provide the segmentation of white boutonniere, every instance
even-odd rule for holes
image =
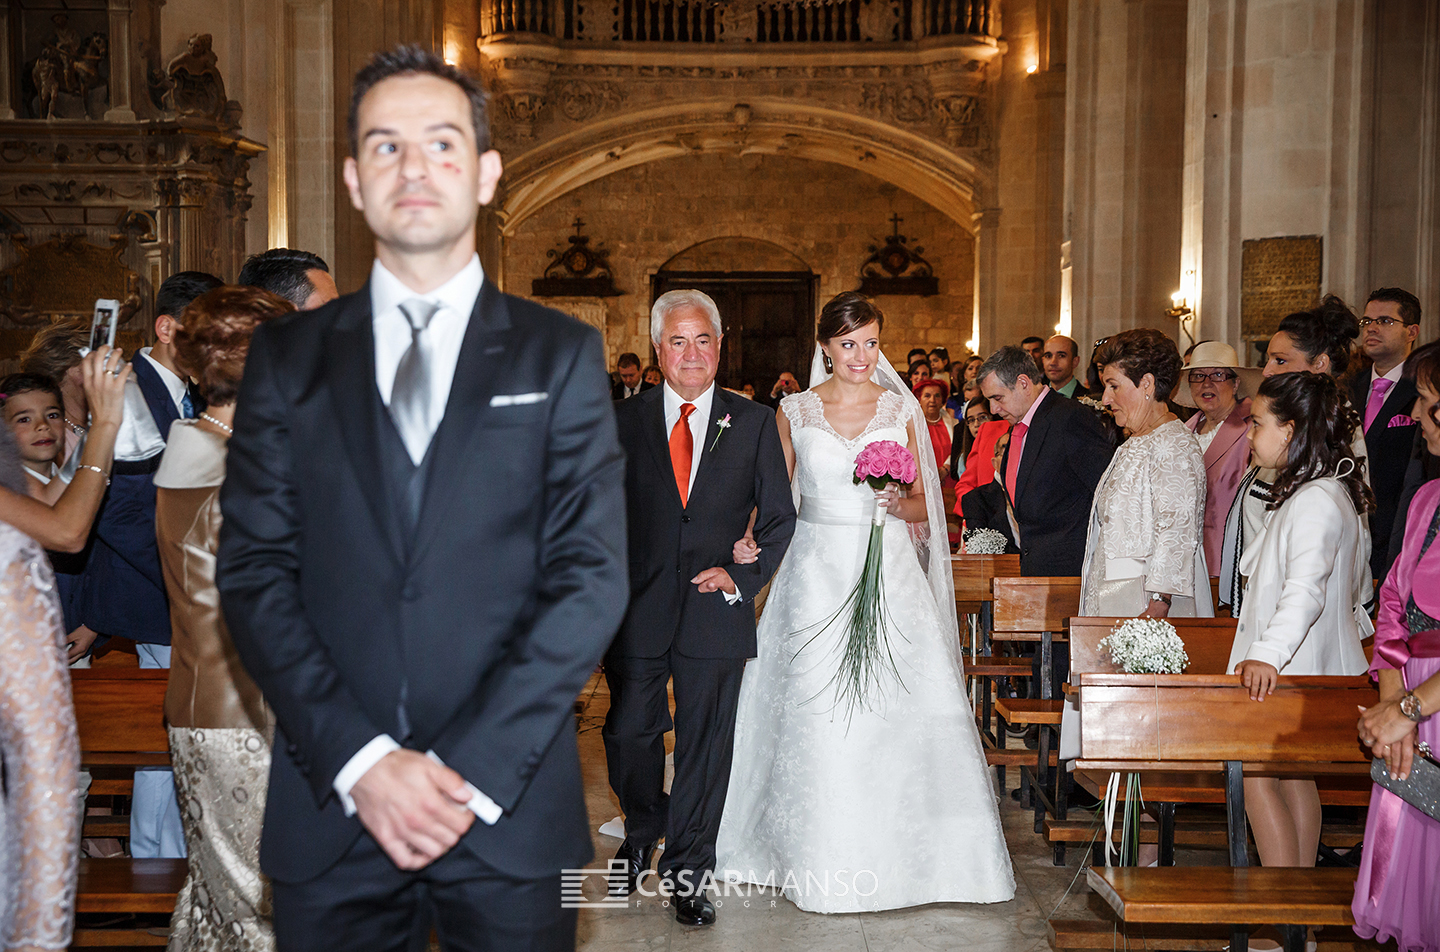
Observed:
[[[721,436],[727,428],[731,427],[731,415],[727,414],[716,421],[719,431],[709,450],[711,452],[713,452]]]

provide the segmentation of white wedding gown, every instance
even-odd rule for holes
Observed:
[[[758,657],[746,664],[740,695],[732,770],[717,846],[717,880],[775,885],[803,910],[828,913],[883,910],[937,902],[1000,902],[1013,898],[1014,881],[994,791],[963,683],[956,630],[945,630],[906,524],[891,516],[884,529],[883,579],[892,653],[900,679],[870,707],[848,711],[836,705],[833,678],[847,631],[842,619],[815,635],[849,595],[865,560],[875,496],[869,486],[852,483],[856,456],[865,445],[881,440],[907,441],[905,399],[890,391],[881,395],[874,418],[857,440],[845,441],[826,422],[819,397],[810,391],[784,399],[782,406],[791,426],[800,514],[790,547],[773,581],[758,629]]]

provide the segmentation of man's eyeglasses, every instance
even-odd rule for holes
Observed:
[[[1373,325],[1379,325],[1380,327],[1387,328],[1397,325],[1403,325],[1406,323],[1401,319],[1385,316],[1376,318],[1361,318],[1358,323],[1360,328],[1363,329]]]
[[[1193,371],[1189,373],[1188,378],[1189,382],[1193,384],[1199,384],[1208,380],[1218,383],[1223,383],[1229,380],[1236,379],[1238,375],[1231,371],[1223,370],[1218,370],[1207,373],[1202,371]]]

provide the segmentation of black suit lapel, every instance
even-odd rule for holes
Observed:
[[[1029,478],[1034,471],[1046,436],[1049,430],[1050,415],[1055,406],[1050,402],[1059,395],[1046,396],[1036,411],[1022,441],[1020,462],[1015,481],[1015,493],[1017,498],[1024,494],[1023,490]],[[1007,445],[1007,460],[1010,447]]]
[[[168,388],[158,372],[147,357],[137,354],[131,363],[136,380],[162,438],[168,440],[168,432],[171,424],[180,417]]]
[[[1412,380],[1403,378],[1391,388],[1374,422],[1373,427],[1388,427],[1389,421],[1398,414],[1408,416],[1418,396],[1418,390]]]
[[[663,387],[656,387],[631,399],[646,401],[642,418],[643,438],[652,455],[657,472],[670,475],[668,479],[662,477],[661,482],[667,486],[675,507],[680,507],[679,490],[673,475],[674,470],[669,453],[668,434],[666,430],[663,393]]]
[[[512,328],[508,308],[500,291],[487,279],[483,283],[462,342],[445,411],[429,450],[429,467],[422,499],[420,519],[416,531],[414,552],[417,559],[442,526],[457,494],[449,489],[457,484],[457,475],[464,467],[477,465],[477,460],[466,451],[489,407],[489,402],[494,393],[494,376],[507,359],[508,341],[505,332]]]
[[[328,380],[336,410],[336,422],[370,512],[390,544],[392,557],[403,564],[404,534],[399,517],[385,489],[387,482],[382,471],[377,409],[380,404],[375,385],[374,341],[368,284],[353,297],[353,302],[327,334]]]
[[[730,415],[728,406],[729,394],[717,385],[713,392],[710,417],[705,424],[702,446],[696,448],[700,455],[700,460],[695,479],[690,488],[689,498],[694,498],[698,489],[705,480],[710,468],[710,456],[723,453],[724,440],[719,436],[723,432],[718,421]],[[715,449],[714,454],[710,453],[712,445]]]

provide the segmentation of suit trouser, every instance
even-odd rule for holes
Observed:
[[[341,860],[317,878],[300,884],[273,881],[273,920],[278,952],[315,952],[326,949],[347,952],[404,952],[427,949],[429,930],[433,923],[444,952],[570,952],[575,948],[577,910],[561,908],[561,875],[534,880],[514,879],[492,868],[461,844],[424,869],[412,872],[399,870],[369,834],[362,834]]]
[[[185,858],[187,854],[172,769],[167,768],[137,768],[134,774],[130,826],[130,856],[137,858]],[[170,668],[171,647],[167,645],[136,643],[140,668]]]
[[[625,814],[627,840],[641,845],[664,837],[667,843],[658,865],[660,876],[674,881],[677,894],[683,895],[702,883],[703,874],[713,871],[717,836],[726,797],[733,753],[734,731],[744,659],[693,659],[672,650],[666,656],[652,659],[608,657],[605,666],[611,702],[603,733],[610,782]],[[670,795],[663,793],[665,765],[664,735],[672,726],[666,683],[674,678],[675,771]]]

